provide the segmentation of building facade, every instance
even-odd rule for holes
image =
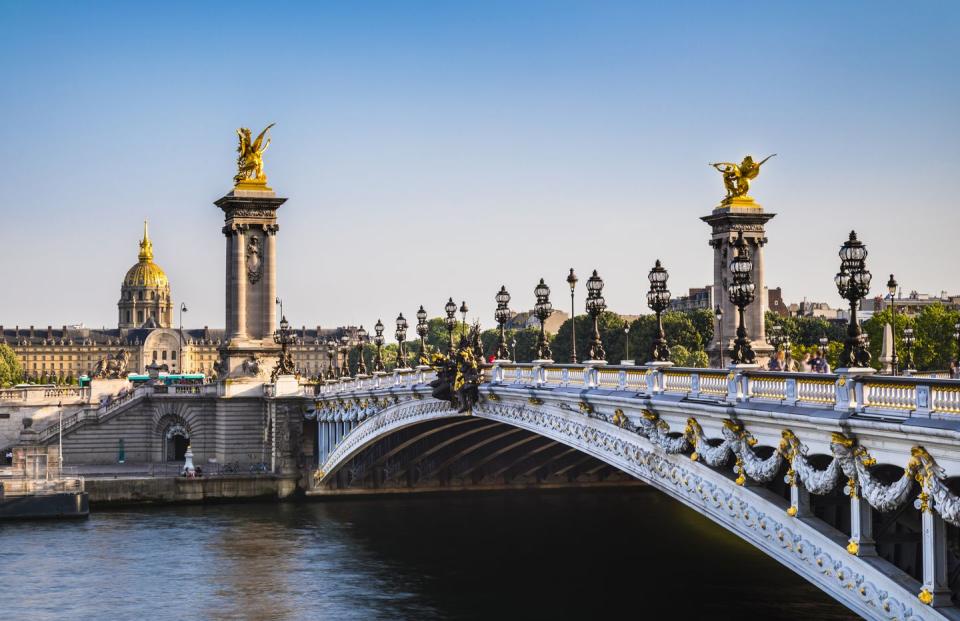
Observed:
[[[123,352],[128,356],[126,372],[143,373],[149,364],[166,365],[169,373],[200,373],[213,377],[225,339],[225,330],[207,328],[173,328],[173,301],[169,279],[163,269],[154,262],[153,245],[145,222],[137,262],[125,274],[121,283],[117,327],[93,329],[82,325],[38,328],[34,325],[8,327],[0,324],[0,341],[10,346],[19,357],[27,381],[60,383],[91,374],[101,360],[116,358]],[[339,340],[348,330],[344,328],[322,330],[319,326],[309,330],[305,326],[296,331],[295,341],[290,349],[296,366],[303,376],[312,377],[325,372],[328,367],[327,340]]]

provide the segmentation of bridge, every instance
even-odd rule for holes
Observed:
[[[651,486],[700,513],[787,566],[860,615],[880,619],[955,619],[960,566],[958,550],[960,451],[960,382],[955,380],[844,374],[821,374],[642,366],[525,364],[499,363],[483,367],[477,402],[463,413],[430,394],[435,373],[425,367],[323,383],[305,419],[315,421],[320,465],[314,476],[313,492],[454,488],[463,483],[635,480]],[[626,536],[648,536],[652,533],[630,533],[630,524],[610,524]]]

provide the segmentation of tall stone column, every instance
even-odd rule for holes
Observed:
[[[262,189],[237,188],[214,203],[224,212],[225,224],[223,230],[227,240],[226,289],[226,306],[225,311],[227,339],[220,351],[221,361],[220,376],[237,379],[261,380],[268,377],[279,356],[279,346],[272,341],[276,320],[274,301],[276,294],[276,245],[275,234],[278,229],[276,211],[287,200],[279,197],[271,190],[262,185]]]
[[[234,232],[234,264],[232,272],[234,305],[232,309],[235,323],[235,339],[242,340],[247,337],[247,293],[246,286],[247,280],[244,267],[245,261],[245,246],[244,225],[239,225]]]
[[[766,289],[763,253],[767,239],[765,235],[765,223],[777,214],[764,212],[761,206],[751,200],[732,203],[723,203],[701,219],[711,226],[712,235],[709,244],[714,250],[714,304],[719,305],[723,312],[722,327],[714,319],[714,338],[708,345],[707,351],[714,366],[719,362],[720,350],[717,345],[722,330],[724,359],[725,363],[729,363],[733,340],[738,323],[737,310],[730,300],[726,290],[731,280],[729,265],[733,257],[732,243],[741,231],[751,248],[751,255],[754,265],[752,275],[756,293],[755,300],[745,310],[745,326],[758,362],[765,365],[774,348],[765,341],[765,315],[768,305]]]
[[[267,296],[264,317],[263,334],[272,335],[276,329],[277,322],[275,301],[277,297],[276,282],[276,272],[274,268],[276,264],[276,236],[279,226],[275,224],[264,227],[265,235],[264,240],[266,265],[264,278],[266,285]]]

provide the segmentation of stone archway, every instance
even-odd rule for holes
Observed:
[[[186,428],[180,424],[174,424],[166,429],[164,436],[164,461],[173,462],[179,462],[183,461],[186,450],[190,443],[190,435]]]

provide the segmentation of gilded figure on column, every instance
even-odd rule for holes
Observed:
[[[750,181],[758,176],[761,165],[777,154],[773,154],[757,162],[748,154],[740,164],[729,162],[710,163],[709,165],[717,169],[723,176],[724,185],[727,193],[723,203],[729,203],[736,199],[747,201],[752,201],[748,194],[750,186]]]
[[[238,171],[234,178],[236,185],[252,183],[264,187],[267,179],[263,171],[263,154],[270,144],[270,138],[264,139],[267,133],[276,123],[271,123],[258,135],[256,139],[252,139],[252,131],[248,128],[240,128],[236,131],[240,142],[237,148],[238,156],[237,163]]]

